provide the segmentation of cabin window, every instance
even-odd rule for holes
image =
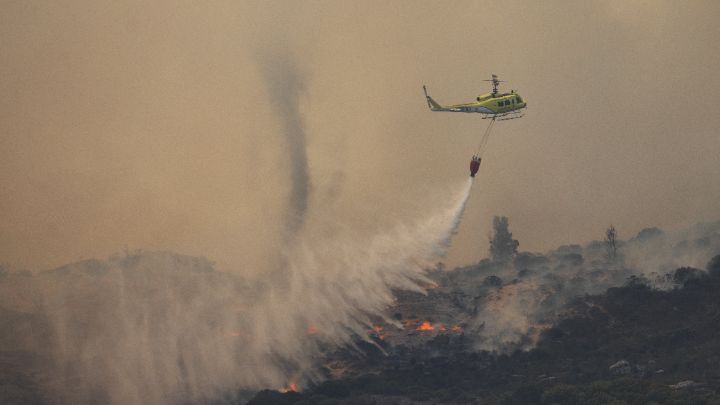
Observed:
[[[523,102],[520,96],[517,96],[517,101],[518,103],[522,103]]]
[[[499,101],[498,103],[498,107],[502,107],[504,104],[504,102],[503,101]]]

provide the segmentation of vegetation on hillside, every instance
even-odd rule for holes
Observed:
[[[452,350],[468,337],[439,337],[425,348],[407,352],[405,363],[389,358],[377,371],[356,378],[328,381],[301,393],[260,392],[250,404],[347,404],[398,403],[400,397],[408,403],[549,404],[720,404],[720,291],[720,256],[716,256],[707,266],[707,271],[690,268],[679,268],[666,276],[676,282],[676,288],[664,291],[652,288],[642,277],[630,277],[625,286],[609,289],[603,294],[580,297],[570,304],[565,315],[556,325],[545,332],[534,349],[506,354]]]

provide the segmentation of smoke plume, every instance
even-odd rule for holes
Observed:
[[[544,254],[521,252],[516,256],[512,264],[506,265],[486,260],[468,269],[480,277],[497,276],[503,281],[500,286],[483,286],[481,282],[464,280],[466,292],[482,298],[474,322],[476,333],[476,348],[501,352],[534,346],[541,332],[549,327],[565,310],[568,303],[585,295],[602,293],[609,288],[632,283],[644,283],[656,288],[665,289],[677,287],[678,278],[673,272],[680,267],[690,267],[702,270],[714,256],[720,254],[720,222],[695,225],[687,229],[667,233],[657,228],[647,228],[627,240],[618,240],[618,257],[612,258],[607,255],[607,241],[595,241],[585,245],[565,245]]]
[[[299,109],[300,99],[305,89],[303,74],[288,50],[281,47],[273,47],[259,54],[258,58],[260,70],[270,97],[270,103],[276,114],[281,124],[281,130],[286,146],[287,153],[281,156],[281,168],[286,161],[287,166],[287,173],[291,180],[288,201],[288,210],[285,222],[286,231],[285,238],[287,242],[292,241],[303,226],[308,208],[311,187],[306,146],[306,134],[302,116]]]
[[[21,342],[35,342],[28,349],[51,365],[42,371],[47,398],[73,403],[152,404],[175,403],[185,400],[207,402],[245,389],[268,388],[280,389],[292,383],[302,387],[309,381],[321,379],[316,362],[322,352],[368,338],[371,317],[385,317],[383,310],[394,301],[392,289],[407,289],[422,292],[417,282],[426,280],[424,273],[437,257],[445,254],[464,210],[472,183],[468,181],[439,213],[417,223],[400,226],[385,233],[365,238],[349,233],[319,240],[299,237],[286,254],[286,272],[268,272],[254,279],[243,279],[232,273],[217,272],[209,260],[160,252],[153,253],[129,252],[103,260],[87,260],[35,275],[14,276],[3,279],[0,286],[5,294],[0,306],[35,316],[32,329],[46,331],[33,339],[26,335]],[[24,306],[9,292],[19,290],[28,292]]]

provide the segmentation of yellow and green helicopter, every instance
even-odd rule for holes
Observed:
[[[491,80],[483,80],[492,82],[492,92],[481,95],[477,97],[475,102],[454,105],[444,106],[440,104],[427,94],[426,86],[423,87],[429,108],[433,111],[451,112],[477,113],[481,114],[483,119],[504,120],[514,119],[522,117],[527,104],[518,93],[513,90],[508,93],[498,93],[498,87],[501,82],[494,73]]]
[[[476,152],[473,156],[470,163],[470,176],[474,178],[479,169],[484,152],[492,129],[496,121],[500,121],[521,118],[527,105],[520,95],[513,90],[509,93],[498,93],[498,87],[501,82],[495,74],[492,74],[492,79],[483,81],[492,82],[492,92],[478,96],[475,102],[454,105],[444,106],[438,103],[427,94],[426,86],[423,87],[428,105],[431,111],[451,112],[477,113],[481,114],[483,119],[491,119],[491,120],[482,137]]]

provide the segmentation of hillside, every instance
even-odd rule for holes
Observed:
[[[438,336],[425,346],[396,353],[386,359],[373,371],[360,376],[326,382],[301,393],[260,392],[250,404],[291,403],[363,404],[404,403],[552,404],[720,404],[720,329],[718,325],[720,318],[720,255],[707,265],[708,272],[687,268],[679,269],[668,275],[677,283],[676,288],[665,291],[652,288],[642,278],[630,278],[625,286],[608,289],[605,293],[578,298],[569,304],[565,313],[555,326],[545,331],[534,349],[504,354],[462,351],[466,336]]]
[[[339,331],[343,324],[322,319],[304,307],[288,318],[285,298],[278,299],[277,308],[257,306],[267,285],[249,283],[236,275],[216,271],[209,260],[165,252],[139,252],[111,257],[106,260],[86,260],[39,273],[0,270],[0,403],[137,403],[139,397],[146,402],[216,404],[262,403],[417,404],[429,403],[530,404],[610,403],[613,399],[630,403],[713,403],[717,400],[720,309],[717,303],[720,287],[720,224],[710,222],[671,234],[652,227],[625,241],[617,240],[618,253],[610,257],[607,244],[567,245],[545,253],[517,252],[518,244],[507,231],[504,242],[493,238],[491,253],[491,257],[469,266],[448,270],[440,264],[429,270],[413,291],[394,289],[386,305],[358,320],[356,329]],[[122,387],[142,387],[157,400]],[[272,313],[288,327],[264,329],[273,325]],[[124,374],[123,384],[115,384],[117,374]],[[194,382],[178,386],[177,381]]]

